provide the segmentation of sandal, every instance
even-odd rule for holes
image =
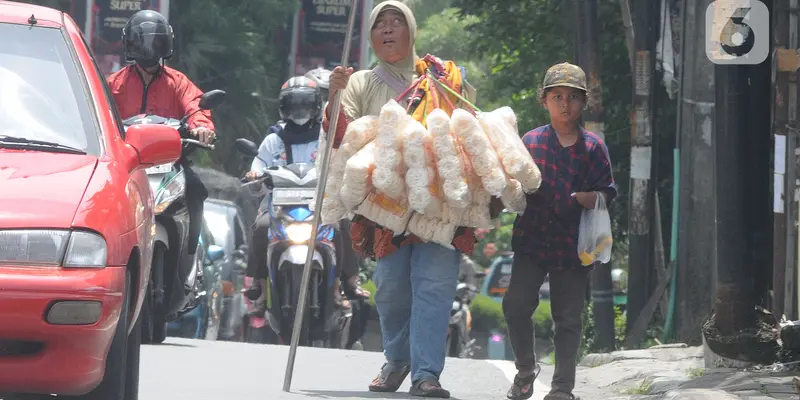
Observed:
[[[398,369],[396,369],[387,363],[385,363],[381,369],[380,373],[371,383],[368,388],[370,392],[396,392],[402,384],[410,372],[411,369],[409,365],[404,366]]]
[[[507,394],[507,398],[513,400],[522,400],[531,398],[534,392],[533,388],[534,382],[538,376],[542,368],[537,364],[532,374],[525,376],[516,375],[513,383]]]
[[[443,398],[447,399],[450,398],[450,392],[442,388],[438,381],[431,379],[424,379],[414,384],[413,384],[409,392],[411,396],[438,398]]]
[[[570,393],[560,392],[551,392],[545,396],[543,400],[580,400],[580,398],[575,396],[574,395]]]

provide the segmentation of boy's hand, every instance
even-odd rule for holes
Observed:
[[[597,200],[597,192],[579,192],[574,194],[574,196],[580,205],[587,209],[595,209],[595,204]]]

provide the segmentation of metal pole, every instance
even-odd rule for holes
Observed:
[[[655,52],[651,51],[655,43],[654,37],[655,31],[654,16],[658,14],[656,4],[651,0],[638,0],[634,8],[636,32],[634,37],[636,44],[633,99],[635,108],[633,115],[631,146],[629,216],[629,277],[627,315],[639,316],[651,292],[652,252],[653,243],[651,234],[652,204],[655,186],[651,184],[652,170],[653,122],[653,64]],[[628,318],[626,332],[630,332],[635,324],[635,318]]]
[[[313,218],[311,235],[308,244],[308,250],[304,266],[298,303],[296,311],[288,359],[285,374],[283,389],[286,393],[290,391],[291,383],[298,344],[304,318],[310,277],[311,267],[321,215],[322,205],[329,168],[329,160],[334,141],[332,137],[325,141],[326,145],[322,156],[321,171],[318,171],[318,178],[316,190],[316,204]],[[347,68],[349,59],[356,16],[358,0],[352,0],[350,7],[350,13],[343,51],[341,66]],[[340,92],[336,92],[334,96],[331,113],[331,122],[327,134],[335,134],[338,124],[341,107]]]

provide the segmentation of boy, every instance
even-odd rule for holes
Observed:
[[[553,65],[546,73],[539,97],[541,103],[549,113],[551,122],[526,134],[522,139],[542,173],[542,184],[538,191],[527,197],[527,210],[515,220],[512,242],[514,254],[511,280],[503,301],[503,309],[518,371],[507,397],[513,400],[530,398],[533,394],[533,383],[540,370],[535,357],[533,345],[534,334],[532,316],[539,302],[538,294],[545,277],[549,274],[552,314],[555,327],[554,339],[556,362],[551,391],[544,400],[577,399],[572,393],[575,383],[577,353],[581,340],[582,320],[587,282],[591,268],[582,266],[577,254],[577,237],[583,208],[593,209],[598,195],[605,196],[607,205],[616,196],[617,191],[606,146],[598,136],[582,128],[578,122],[587,101],[586,76],[580,67],[567,63]]]

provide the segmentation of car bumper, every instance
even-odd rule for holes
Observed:
[[[84,394],[98,385],[103,376],[106,356],[113,338],[122,307],[125,275],[125,267],[108,267],[99,269],[66,270],[57,268],[9,267],[0,265],[0,372],[0,393],[52,393],[70,395]],[[80,314],[84,315],[82,322],[68,319]],[[91,312],[65,308],[64,304],[83,310],[91,309]]]

